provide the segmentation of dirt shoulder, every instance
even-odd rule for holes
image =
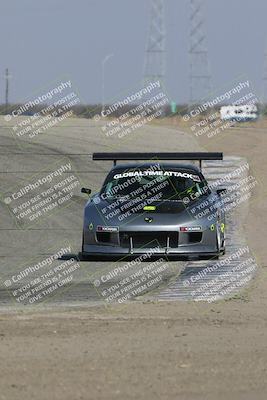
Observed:
[[[264,399],[267,390],[266,367],[267,352],[266,345],[266,298],[263,302],[235,300],[210,305],[206,304],[177,303],[139,304],[134,303],[120,307],[100,307],[84,310],[76,310],[63,312],[47,311],[33,314],[1,315],[1,344],[2,362],[0,367],[1,375],[2,398],[13,399],[37,399],[135,399]]]

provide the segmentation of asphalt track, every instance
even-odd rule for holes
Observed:
[[[218,298],[228,297],[237,293],[250,282],[256,272],[256,267],[247,269],[248,263],[236,270],[235,267],[252,256],[248,252],[208,273],[200,274],[201,271],[207,272],[207,268],[216,264],[218,260],[200,261],[155,261],[159,272],[154,275],[150,275],[148,289],[139,292],[137,281],[145,270],[149,271],[150,262],[140,263],[120,272],[116,275],[112,274],[106,284],[98,284],[101,277],[106,276],[116,269],[127,264],[126,259],[120,262],[104,261],[78,262],[74,260],[80,250],[83,213],[83,207],[86,201],[86,196],[80,193],[80,187],[75,187],[73,196],[66,207],[58,207],[43,218],[37,219],[29,226],[20,225],[4,201],[7,192],[16,190],[39,176],[51,173],[60,162],[70,161],[81,186],[90,187],[93,191],[97,191],[110,167],[111,163],[93,162],[90,155],[96,151],[200,151],[197,143],[185,133],[173,128],[163,128],[159,126],[146,126],[129,136],[119,139],[112,137],[107,138],[101,129],[101,123],[88,120],[70,119],[33,139],[16,138],[12,129],[12,122],[8,123],[2,118],[0,122],[0,154],[1,196],[0,258],[1,262],[0,309],[25,307],[29,298],[18,299],[18,289],[22,295],[28,292],[26,286],[32,282],[34,275],[29,274],[9,287],[11,276],[17,276],[29,266],[45,260],[60,249],[68,247],[70,251],[64,259],[72,261],[73,272],[67,276],[72,278],[53,291],[47,291],[40,301],[36,298],[31,304],[38,307],[51,306],[72,306],[85,305],[91,306],[112,301],[125,300],[127,293],[131,293],[132,287],[126,285],[132,282],[136,294],[130,296],[130,300],[138,301],[165,300],[209,300],[215,293]],[[227,253],[221,260],[228,260],[230,256],[246,246],[241,226],[246,216],[248,203],[231,210],[227,217]],[[204,173],[210,182],[240,167],[245,161],[238,158],[227,158],[222,162],[204,163]],[[57,260],[53,262],[53,269],[58,268],[58,272],[64,260]],[[123,287],[125,291],[116,297],[115,293]],[[141,275],[133,276],[139,270]],[[233,180],[228,185],[235,184]]]

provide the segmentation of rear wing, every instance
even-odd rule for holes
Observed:
[[[176,152],[178,153],[170,152],[158,152],[150,153],[152,152],[147,153],[133,152],[122,152],[120,153],[93,153],[92,159],[102,161],[113,161],[115,167],[117,161],[122,160],[188,160],[192,161],[196,160],[199,161],[200,169],[202,168],[202,160],[223,160],[223,153],[219,152]]]

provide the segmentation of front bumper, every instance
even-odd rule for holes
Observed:
[[[146,231],[142,230],[138,232],[130,230],[107,235],[103,239],[103,235],[99,237],[96,232],[84,231],[84,236],[82,254],[95,255],[120,256],[145,254],[151,251],[154,255],[179,256],[214,256],[218,256],[218,251],[216,235],[216,231],[212,231],[208,229],[201,232],[178,232],[177,229],[166,231]]]

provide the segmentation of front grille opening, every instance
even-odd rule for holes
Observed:
[[[99,243],[108,244],[118,244],[118,235],[117,233],[103,232],[97,232],[96,234],[96,238]]]
[[[100,233],[95,234],[97,235],[97,241],[100,242],[105,243],[109,243],[111,240],[111,233],[102,232]]]
[[[166,247],[167,242],[167,238],[165,234],[163,233],[152,233],[154,232],[149,233],[143,232],[139,232],[141,233],[131,235],[133,239],[133,247],[136,248],[154,248],[158,247],[162,248]]]
[[[177,248],[178,246],[178,242],[179,236],[178,232],[170,232],[168,233],[169,239],[169,247],[172,248]]]
[[[133,244],[133,248],[157,248],[155,247],[166,248],[167,246],[167,239],[169,236],[169,248],[178,248],[178,232],[129,232],[125,233],[121,232],[120,235],[120,246],[125,248],[129,248],[130,244],[130,237],[132,237]]]
[[[128,234],[124,233],[120,233],[120,246],[124,248],[129,248],[130,244],[130,238]]]
[[[190,232],[192,233],[188,233],[188,243],[197,243],[201,242],[202,238],[202,232]]]

